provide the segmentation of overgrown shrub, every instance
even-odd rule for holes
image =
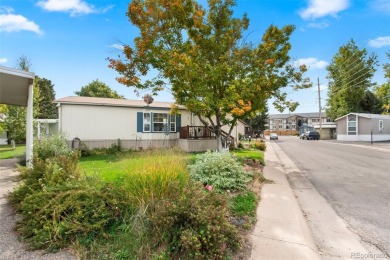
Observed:
[[[54,186],[73,180],[79,179],[80,173],[77,168],[79,157],[79,152],[75,151],[66,156],[64,155],[57,155],[44,160],[39,158],[35,155],[33,159],[33,168],[19,167],[21,181],[19,185],[9,194],[9,198],[12,203],[14,203],[17,209],[20,207],[20,203],[29,195],[39,191],[48,186]]]
[[[257,149],[263,151],[267,150],[266,149],[266,145],[264,141],[257,141],[251,145],[252,148]]]
[[[214,152],[208,151],[207,153],[196,155],[196,161],[193,165],[189,165],[190,175],[192,179],[198,182],[211,185],[215,191],[224,191],[228,190],[232,191],[245,189],[246,185],[252,178],[253,173],[245,171],[240,163],[228,152]]]
[[[20,211],[23,217],[18,228],[24,240],[26,240],[33,249],[42,248],[54,250],[68,245],[69,241],[73,241],[84,238],[90,240],[96,237],[104,236],[108,234],[109,230],[118,220],[128,208],[126,201],[126,196],[123,189],[108,184],[98,185],[94,182],[83,181],[81,182],[71,182],[66,184],[49,187],[40,191],[34,193],[25,198],[21,203]]]
[[[68,144],[65,138],[62,134],[58,134],[58,135],[49,136],[45,136],[37,140],[34,144],[34,154],[40,159],[44,160],[47,158],[63,155],[64,156],[69,156],[72,152],[68,145]]]
[[[223,259],[229,252],[237,250],[240,246],[239,242],[240,238],[236,228],[227,219],[227,208],[226,199],[223,195],[207,191],[202,185],[190,185],[179,194],[168,200],[164,200],[156,206],[154,213],[151,218],[152,226],[157,237],[163,237],[164,244],[160,243],[156,245],[166,249],[160,254],[167,255],[169,259]]]

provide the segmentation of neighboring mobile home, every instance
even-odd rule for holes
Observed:
[[[390,115],[371,114],[363,113],[350,113],[336,119],[335,121],[337,125],[337,140],[346,141],[390,141]]]
[[[111,147],[111,145],[120,143],[121,146],[128,149],[145,149],[153,147],[169,147],[178,146],[187,151],[204,151],[208,149],[216,149],[216,141],[214,136],[199,121],[193,114],[182,106],[178,107],[179,113],[171,116],[170,111],[173,103],[155,101],[148,106],[143,100],[133,100],[87,97],[74,96],[60,99],[53,101],[58,104],[59,114],[59,123],[58,127],[59,131],[64,133],[70,144],[74,141],[79,142],[78,139],[89,148]],[[234,128],[232,134],[236,141],[240,130],[244,131],[243,123],[239,121],[239,125]]]

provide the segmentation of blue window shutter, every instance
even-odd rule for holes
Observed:
[[[143,132],[143,113],[141,112],[137,112],[137,132]]]
[[[180,132],[181,126],[181,115],[177,115],[176,118],[176,132]]]

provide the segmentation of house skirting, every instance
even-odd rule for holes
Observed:
[[[337,135],[337,140],[342,141],[371,141],[371,135],[339,135],[341,134]],[[384,134],[382,135],[373,135],[372,137],[372,141],[389,141],[390,139],[390,134]]]
[[[121,148],[126,149],[139,150],[143,149],[164,148],[178,147],[178,139],[165,139],[147,140],[137,139],[139,140],[131,139],[133,140],[123,139],[107,139],[101,140],[80,140],[80,142],[71,140],[68,140],[69,147],[74,148],[79,148],[81,145],[85,145],[88,149],[105,148],[109,148],[115,145],[120,145]]]
[[[179,139],[178,144],[179,147],[183,150],[187,152],[203,152],[209,150],[216,150],[217,148],[217,143],[216,139]]]

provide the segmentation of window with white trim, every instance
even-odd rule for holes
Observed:
[[[164,128],[164,124],[167,124],[168,122],[168,114],[164,113],[153,113],[153,132],[163,132]]]
[[[357,133],[357,124],[356,115],[349,115],[348,118],[347,129],[348,127],[347,131],[348,135],[356,135]]]
[[[384,130],[384,127],[383,120],[379,120],[379,130],[380,132]]]
[[[151,130],[151,117],[150,113],[144,113],[143,116],[143,132],[150,132]]]
[[[170,115],[170,132],[176,132],[176,116],[174,115]]]

